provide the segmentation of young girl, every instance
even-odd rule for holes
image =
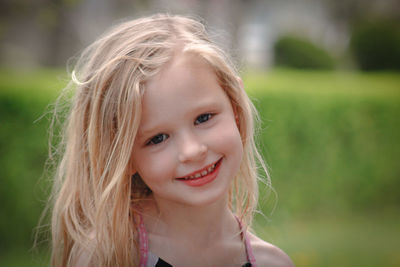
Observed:
[[[253,115],[255,111],[244,90],[243,85],[224,53],[208,39],[203,24],[182,16],[156,15],[151,17],[129,21],[115,27],[84,51],[73,72],[71,85],[76,89],[61,144],[63,153],[57,171],[53,197],[55,201],[52,216],[52,266],[289,266],[293,263],[281,250],[257,237],[248,231],[257,201],[257,175],[256,158],[262,162],[253,142]]]

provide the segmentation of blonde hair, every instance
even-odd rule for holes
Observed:
[[[258,174],[257,161],[265,172],[268,182],[269,177],[263,161],[256,148],[254,140],[254,118],[256,111],[241,85],[236,71],[223,51],[210,41],[203,24],[195,20],[181,16],[156,15],[149,17],[128,21],[116,26],[83,51],[72,73],[72,79],[66,89],[75,89],[73,102],[66,120],[61,142],[61,158],[56,172],[52,197],[53,201],[52,218],[52,266],[73,266],[82,253],[90,266],[137,266],[139,257],[136,226],[134,218],[137,211],[132,203],[136,203],[145,197],[144,187],[132,182],[129,171],[131,152],[141,117],[141,101],[146,81],[158,72],[172,57],[178,45],[184,53],[193,53],[206,60],[215,72],[221,87],[227,94],[238,117],[238,125],[244,148],[244,156],[238,173],[233,182],[229,195],[229,204],[231,209],[246,225],[250,225],[256,207],[258,196],[257,178]]]

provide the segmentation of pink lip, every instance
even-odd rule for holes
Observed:
[[[216,178],[219,172],[219,168],[221,164],[222,160],[222,158],[216,162],[205,167],[200,170],[194,172],[187,175],[183,177],[177,178],[180,181],[184,183],[189,186],[196,187],[202,186],[211,182]],[[184,177],[188,177],[189,176],[197,174],[195,173],[200,173],[205,170],[206,170],[214,164],[216,164],[216,165],[213,171],[205,176],[197,178],[185,180]]]

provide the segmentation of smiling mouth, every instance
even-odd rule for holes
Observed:
[[[181,180],[192,180],[196,179],[201,178],[210,174],[217,168],[222,160],[222,158],[216,162],[208,166],[187,176],[179,178],[176,179]]]

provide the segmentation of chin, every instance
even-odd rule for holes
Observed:
[[[228,193],[229,187],[225,188],[214,188],[217,190],[208,190],[197,195],[197,194],[192,195],[189,201],[187,200],[189,199],[185,199],[185,202],[187,205],[199,207],[212,205],[215,204],[222,202],[226,202],[228,198]]]

